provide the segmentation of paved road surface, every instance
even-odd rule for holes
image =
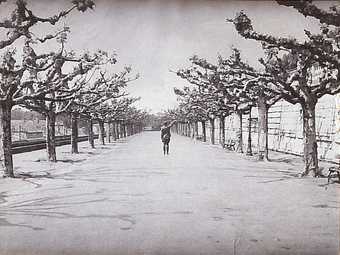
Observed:
[[[81,144],[82,153],[76,156],[68,154],[69,146],[58,148],[60,161],[56,164],[46,162],[41,151],[16,156],[17,172],[31,173],[32,178],[10,180],[0,178],[0,254],[68,254],[86,255],[91,254],[171,254],[175,255],[218,254],[318,254],[339,254],[339,190],[336,184],[325,186],[326,179],[296,178],[296,162],[286,155],[273,162],[262,163],[219,148],[178,136],[173,136],[169,156],[162,155],[158,132],[146,132],[93,150],[88,148],[86,143]]]

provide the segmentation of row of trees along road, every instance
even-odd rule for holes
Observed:
[[[263,48],[265,57],[258,60],[263,66],[263,70],[257,70],[246,63],[241,58],[239,49],[234,48],[230,57],[225,59],[220,55],[216,64],[210,63],[206,60],[197,56],[190,58],[191,66],[177,71],[176,74],[194,85],[181,89],[174,88],[180,102],[179,109],[168,112],[169,117],[176,118],[189,124],[189,131],[191,123],[210,120],[212,129],[214,129],[213,119],[219,117],[221,124],[220,142],[225,146],[224,129],[224,117],[233,113],[238,116],[240,125],[236,147],[238,151],[242,152],[242,114],[246,114],[252,107],[257,106],[259,118],[258,135],[258,156],[260,160],[268,158],[268,109],[276,102],[281,99],[293,104],[301,104],[303,119],[303,142],[304,146],[303,155],[305,165],[301,176],[307,175],[312,172],[314,176],[323,175],[318,165],[317,140],[315,118],[315,108],[319,99],[326,94],[334,95],[340,92],[339,51],[340,12],[339,7],[331,7],[329,12],[319,8],[310,1],[276,1],[281,5],[292,7],[305,16],[316,18],[320,21],[320,34],[313,34],[305,29],[307,40],[302,43],[293,38],[279,38],[269,35],[257,33],[254,29],[248,16],[242,11],[232,19],[227,19],[227,23],[232,23],[239,34],[246,39],[259,41]],[[322,70],[322,75],[319,82],[315,83],[312,79],[312,71],[316,66]],[[247,153],[251,155],[251,136],[249,135]],[[214,143],[214,136],[211,134],[211,142]],[[205,140],[205,130],[203,130],[203,140]],[[252,125],[248,125],[249,134]]]
[[[95,3],[91,0],[76,0],[70,1],[70,7],[50,17],[38,17],[24,0],[18,0],[14,3],[9,3],[5,0],[1,0],[0,4],[12,4],[13,10],[9,17],[3,19],[0,23],[0,27],[8,36],[0,42],[1,57],[0,67],[0,154],[4,176],[14,177],[12,153],[11,124],[11,111],[13,106],[18,105],[37,112],[45,116],[47,129],[46,144],[48,160],[53,162],[57,161],[55,146],[55,126],[56,116],[67,113],[71,115],[72,123],[72,152],[77,153],[78,120],[79,116],[88,117],[91,124],[95,121],[103,121],[96,112],[103,108],[107,108],[106,115],[112,119],[132,111],[140,117],[145,113],[134,108],[130,105],[136,99],[127,99],[127,94],[121,91],[129,82],[139,77],[130,78],[131,68],[125,68],[122,72],[113,74],[112,67],[117,61],[115,56],[103,51],[78,53],[72,50],[67,50],[65,46],[70,29],[66,27],[56,30],[53,34],[37,35],[32,32],[33,28],[45,23],[53,26],[59,23],[61,19],[75,11],[85,12],[89,9],[93,9]],[[50,44],[56,46],[56,51],[46,52],[46,48],[50,48]],[[141,125],[141,118],[135,117],[133,124]],[[122,123],[129,118],[125,116],[120,119]],[[116,108],[120,109],[119,114]],[[124,109],[119,108],[123,105]]]

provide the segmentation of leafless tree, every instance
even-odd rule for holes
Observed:
[[[78,136],[78,118],[81,116],[87,117],[89,120],[89,137],[90,145],[94,148],[93,129],[93,121],[91,118],[96,107],[105,103],[109,101],[115,100],[122,97],[127,96],[127,93],[122,90],[126,87],[128,83],[137,79],[138,75],[134,77],[128,77],[131,72],[131,68],[127,67],[121,72],[112,74],[108,74],[108,71],[104,71],[99,69],[99,73],[94,82],[90,81],[82,87],[80,91],[76,97],[73,101],[71,106],[68,110],[71,116],[71,125],[72,129],[71,136],[71,153],[78,153],[78,146],[77,142]]]
[[[320,34],[314,35],[305,29],[305,33],[308,39],[304,42],[299,42],[293,38],[281,38],[263,34],[254,31],[251,21],[244,12],[238,13],[234,19],[227,20],[233,23],[236,29],[240,35],[247,39],[253,39],[261,42],[265,51],[266,58],[259,61],[264,65],[266,72],[271,74],[275,81],[273,83],[280,92],[283,99],[293,104],[300,104],[303,112],[303,125],[304,155],[305,168],[302,175],[307,175],[312,171],[316,177],[322,174],[318,166],[317,139],[315,125],[315,108],[318,101],[321,97],[327,94],[333,95],[340,92],[340,88],[339,84],[340,78],[339,66],[340,63],[338,54],[339,50],[339,37],[337,36],[340,28],[336,18],[339,14],[337,9],[332,8],[330,12],[323,11],[311,3],[299,1],[288,3],[283,3],[283,1],[277,1],[281,4],[292,6],[305,15],[309,15],[318,19],[323,23]],[[322,75],[319,81],[315,82],[312,78],[312,73],[314,68],[320,68]]]
[[[30,29],[41,23],[46,23],[52,25],[57,24],[61,19],[69,14],[76,9],[83,12],[94,7],[93,1],[89,0],[76,0],[72,1],[70,8],[60,12],[56,15],[49,17],[40,17],[35,15],[24,0],[17,0],[13,6],[13,10],[9,16],[0,20],[0,27],[6,35],[6,38],[0,41],[0,50],[4,50],[1,61],[0,80],[0,134],[1,138],[0,145],[0,154],[4,176],[10,177],[14,177],[13,166],[13,162],[11,148],[12,141],[11,134],[11,110],[13,106],[21,103],[25,98],[21,93],[31,85],[30,81],[21,82],[26,73],[35,74],[48,68],[52,56],[48,54],[37,55],[31,47],[26,43],[23,53],[23,63],[19,64],[15,54],[15,50],[6,48],[15,43],[18,39],[23,38],[28,42],[29,40],[43,43],[58,36],[64,32],[66,28],[53,34],[49,34],[42,37],[36,36]],[[40,96],[40,91],[35,94],[29,97]],[[1,0],[0,5],[7,1]]]
[[[114,60],[105,52],[99,50],[99,51],[93,54],[87,53],[78,56],[72,51],[67,52],[64,48],[64,43],[61,41],[61,50],[57,53],[53,54],[53,58],[51,67],[33,79],[30,88],[27,90],[25,99],[22,103],[22,106],[40,113],[46,117],[46,144],[48,160],[52,162],[56,162],[55,125],[57,115],[67,112],[70,107],[79,94],[82,88],[86,85],[88,77],[89,75],[91,78],[91,70],[98,66]],[[39,97],[36,96],[32,97],[29,95],[39,93],[41,93]]]

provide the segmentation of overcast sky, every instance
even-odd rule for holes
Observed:
[[[194,0],[124,0],[97,0],[95,10],[82,14],[76,11],[61,23],[71,27],[71,35],[67,46],[77,51],[102,49],[111,52],[117,52],[119,64],[115,70],[125,65],[131,65],[134,71],[141,75],[140,79],[131,84],[128,89],[133,96],[141,96],[139,106],[156,112],[176,105],[176,98],[173,92],[173,86],[181,87],[186,83],[168,71],[189,65],[188,58],[195,53],[212,61],[216,61],[217,54],[228,56],[231,46],[235,46],[241,49],[243,57],[251,64],[256,67],[258,58],[262,56],[262,50],[257,42],[246,40],[238,35],[232,24],[226,23],[224,19],[234,17],[237,11],[244,10],[253,21],[254,28],[258,31],[283,36],[292,36],[304,40],[304,29],[318,32],[318,23],[313,19],[305,18],[293,9],[279,6],[276,2],[266,1],[222,1],[209,0],[203,1]],[[65,0],[52,1],[46,0],[28,0],[29,4],[35,12],[42,16],[53,14],[65,7],[70,6],[69,1]],[[1,5],[0,13],[2,17],[9,13],[10,4]],[[46,32],[46,28],[39,26],[40,31]]]

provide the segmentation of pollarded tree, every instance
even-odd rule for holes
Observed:
[[[194,87],[192,88],[186,87],[182,90],[175,88],[174,91],[177,96],[180,103],[179,107],[182,111],[182,114],[185,113],[185,118],[190,122],[194,122],[193,128],[194,134],[197,138],[198,127],[197,122],[201,122],[202,128],[203,141],[206,141],[206,129],[205,125],[206,121],[210,119],[210,127],[211,132],[210,136],[212,145],[215,143],[214,134],[215,136],[214,123],[214,116],[218,116],[221,118],[227,113],[227,109],[225,109],[223,101],[218,98],[214,95],[209,92],[205,91],[200,85],[198,88]],[[223,141],[223,133],[220,132],[220,142]],[[180,77],[184,77],[183,75]]]
[[[222,128],[221,139],[224,147],[224,118],[234,112],[238,118],[239,126],[237,134],[237,151],[243,152],[242,127],[242,114],[246,114],[249,110],[252,103],[252,98],[246,95],[243,91],[243,87],[242,83],[245,77],[235,77],[235,75],[231,75],[221,74],[219,71],[219,66],[210,63],[206,60],[197,56],[193,56],[190,60],[192,61],[193,67],[184,71],[182,70],[179,74],[182,78],[186,78],[190,82],[194,84],[199,85],[214,97],[213,101],[217,103],[221,109],[214,113],[220,117],[220,123]]]
[[[0,49],[2,49],[13,44],[17,40],[22,37],[33,38],[43,42],[56,36],[49,34],[42,38],[35,36],[30,29],[40,23],[46,23],[52,25],[57,24],[61,19],[65,17],[69,14],[76,9],[79,11],[84,12],[88,10],[94,8],[94,2],[91,0],[74,0],[70,1],[72,5],[67,9],[62,11],[55,15],[50,17],[40,17],[35,14],[32,9],[29,8],[25,0],[16,0],[13,7],[13,11],[11,13],[8,18],[3,18],[0,24],[0,28],[6,30],[5,34],[7,35],[6,39],[0,41]],[[1,0],[0,5],[5,2],[8,0]]]
[[[98,122],[99,126],[99,140],[102,145],[106,144],[105,143],[105,122],[113,122],[117,123],[116,128],[120,129],[115,131],[121,137],[126,137],[127,133],[127,128],[125,122],[127,118],[127,113],[132,104],[139,100],[139,98],[127,97],[123,97],[121,98],[113,99],[100,104],[90,109],[88,114],[90,115],[92,119]]]
[[[300,104],[303,112],[303,132],[304,150],[303,154],[305,165],[303,175],[308,175],[312,170],[315,176],[322,175],[321,171],[318,166],[317,142],[315,118],[315,108],[318,101],[321,97],[327,94],[333,95],[340,92],[340,79],[338,51],[339,47],[339,38],[333,35],[339,30],[339,27],[321,26],[322,31],[320,35],[312,35],[308,30],[306,33],[308,40],[302,43],[298,42],[296,39],[278,38],[268,35],[261,34],[254,31],[250,20],[245,13],[239,12],[234,20],[228,20],[233,22],[239,34],[246,38],[261,41],[266,53],[266,58],[259,61],[265,66],[266,72],[271,74],[275,79],[274,84],[280,92],[283,99],[294,104]],[[312,78],[312,72],[315,67],[320,68],[322,75],[319,81],[315,82]]]
[[[339,6],[334,5],[327,11],[323,9],[312,3],[312,1],[305,1],[301,0],[295,1],[291,1],[277,0],[276,2],[281,5],[293,7],[295,9],[305,16],[309,16],[317,19],[322,23],[327,25],[331,25],[335,26],[340,27],[340,13]]]
[[[179,106],[185,114],[186,118],[189,122],[190,130],[191,128],[191,123],[193,123],[191,137],[198,137],[198,121],[200,121],[206,119],[202,115],[202,110],[198,107],[203,104],[202,97],[198,92],[196,88],[191,89],[188,87],[184,87],[183,91],[177,88],[174,88],[174,91],[177,96],[177,101],[179,101]]]
[[[3,57],[0,66],[0,86],[5,93],[1,93],[0,110],[0,134],[1,138],[0,145],[0,149],[2,164],[2,170],[4,170],[4,176],[14,177],[13,168],[13,162],[11,148],[12,144],[11,135],[11,111],[14,104],[13,100],[10,94],[9,97],[6,92],[11,91],[11,87],[15,87],[19,84],[21,79],[23,75],[23,69],[16,69],[15,65],[16,61],[13,56],[15,52],[11,51],[7,51]]]
[[[46,144],[48,160],[52,162],[56,162],[56,157],[55,124],[57,115],[61,114],[66,112],[80,92],[82,87],[85,86],[88,76],[92,77],[89,72],[98,66],[114,61],[107,53],[100,50],[92,55],[88,53],[85,53],[78,58],[73,51],[68,52],[65,50],[62,42],[61,41],[62,46],[59,53],[54,54],[53,61],[53,65],[44,72],[32,80],[32,85],[27,91],[26,99],[22,104],[22,106],[40,113],[46,117]],[[45,87],[50,87],[51,89],[42,94],[38,97],[30,97],[30,95],[45,89]]]
[[[0,134],[1,138],[0,147],[0,153],[2,160],[2,166],[4,171],[4,175],[10,177],[14,177],[13,166],[12,153],[11,149],[12,145],[11,132],[11,111],[13,106],[22,104],[26,99],[38,98],[49,92],[53,89],[53,86],[41,86],[39,90],[35,91],[31,90],[33,82],[36,76],[45,71],[53,65],[53,54],[45,54],[37,55],[27,40],[23,49],[22,63],[20,65],[16,59],[16,50],[7,50],[1,59],[0,78]]]
[[[124,123],[126,127],[126,130],[127,136],[133,135],[141,131],[141,130],[143,126],[143,121],[147,116],[148,113],[146,111],[137,109],[137,108],[133,106],[129,106],[124,112]]]
[[[182,104],[183,104],[188,108],[189,114],[190,112],[192,116],[191,118],[195,120],[194,125],[194,131],[197,138],[198,127],[197,122],[199,121],[201,123],[202,131],[202,139],[205,143],[206,141],[206,120],[207,122],[213,113],[214,109],[214,108],[210,107],[215,103],[212,98],[209,94],[205,93],[203,89],[199,87],[198,89],[194,87],[194,88],[191,89],[187,91],[183,91],[182,93],[186,92],[188,94],[187,99],[185,102],[184,99]],[[182,96],[179,94],[175,92],[177,91],[174,92],[180,96]]]
[[[187,109],[192,109],[193,106],[198,109],[205,109],[203,114],[209,119],[210,125],[210,139],[212,144],[216,143],[215,142],[215,118],[218,117],[220,121],[221,131],[219,140],[222,146],[224,146],[225,142],[224,120],[226,116],[230,114],[230,108],[228,103],[225,99],[225,97],[222,92],[217,90],[216,85],[217,80],[216,80],[214,75],[207,72],[202,73],[197,67],[190,67],[190,68],[178,70],[177,73],[178,76],[186,80],[198,88],[191,91],[188,87],[183,91],[177,90],[177,94],[183,97],[183,99],[187,98],[185,104],[188,104],[189,108]],[[205,129],[202,131],[205,132]]]
[[[108,101],[117,99],[128,95],[122,89],[126,87],[128,83],[137,79],[138,75],[134,77],[128,77],[131,72],[131,68],[127,67],[121,72],[109,75],[104,71],[100,71],[98,76],[94,82],[88,80],[85,85],[81,89],[73,101],[71,106],[68,110],[71,116],[72,127],[71,138],[71,149],[72,153],[78,153],[77,138],[78,140],[78,119],[81,115],[86,116],[90,116],[94,108]],[[94,147],[93,132],[92,124],[93,120],[89,119],[89,138],[91,146]],[[111,59],[111,63],[115,63],[115,59]]]
[[[128,132],[127,128],[128,129],[127,125],[129,121],[132,122],[130,117],[134,114],[134,110],[133,104],[141,99],[138,97],[127,97],[119,100],[114,103],[114,107],[115,108],[111,109],[111,113],[109,117],[109,120],[113,122],[113,127],[117,130],[116,134],[118,134],[120,138],[122,137],[126,137]]]
[[[37,73],[44,70],[49,64],[49,54],[37,55],[33,50],[28,49],[26,45],[23,54],[23,65],[18,64],[15,55],[15,51],[11,50],[7,50],[3,53],[3,57],[1,61],[0,82],[0,134],[1,138],[0,145],[0,155],[4,172],[4,176],[14,177],[11,147],[12,143],[11,138],[11,110],[13,106],[21,103],[24,99],[22,91],[31,85],[29,81],[21,82],[24,76],[26,71]],[[3,18],[0,22],[0,27],[6,35],[5,39],[0,40],[0,50],[12,45],[20,38],[26,38],[43,43],[59,35],[61,31],[54,34],[48,34],[41,38],[37,37],[30,29],[40,23],[47,23],[51,25],[55,25],[64,17],[65,17],[75,9],[83,12],[94,7],[94,3],[90,0],[76,0],[72,1],[72,6],[68,9],[58,13],[57,15],[49,17],[39,17],[28,7],[26,1],[22,0],[17,0],[13,6],[13,10],[7,18]],[[40,96],[40,91],[29,97]],[[0,5],[7,1],[1,0]]]
[[[239,85],[242,90],[241,96],[249,102],[253,102],[248,106],[257,106],[258,108],[258,152],[258,160],[268,159],[268,111],[271,106],[281,99],[281,95],[276,86],[271,83],[276,82],[271,75],[257,70],[250,66],[241,59],[239,50],[235,48],[232,48],[233,54],[227,59],[219,58],[218,72],[222,77],[225,76],[241,77],[226,83],[226,87],[230,88]],[[251,154],[251,116],[249,116],[248,131],[248,154]],[[251,114],[251,109],[248,113]]]

